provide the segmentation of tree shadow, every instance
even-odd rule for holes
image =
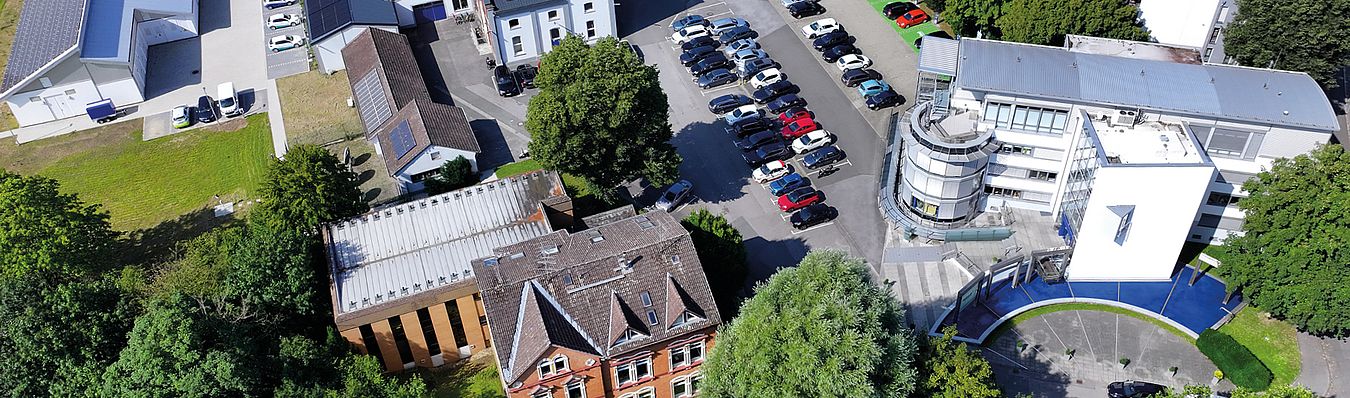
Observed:
[[[771,241],[758,236],[743,240],[747,253],[748,273],[747,278],[746,291],[752,293],[751,287],[767,280],[780,269],[794,267],[806,256],[810,248],[802,238],[793,238]],[[739,230],[751,230],[743,219],[738,219],[732,222]],[[747,298],[753,294],[746,294]]]
[[[628,0],[623,2],[623,6],[616,7],[618,37],[626,37],[646,27],[698,5],[707,2],[702,0],[684,1],[656,0]]]
[[[715,123],[696,122],[683,126],[674,136],[671,141],[683,159],[680,169],[681,178],[694,183],[693,194],[699,201],[710,203],[717,203],[734,201],[745,195],[750,182],[751,167],[746,165],[740,151],[734,144],[735,136],[726,132],[726,124],[720,121]],[[665,187],[649,187],[638,197],[639,203],[649,205],[653,203]],[[655,189],[655,194],[647,192]]]
[[[382,188],[373,188],[363,193],[363,202],[372,202],[378,198],[382,192]]]
[[[470,121],[470,125],[478,142],[481,151],[477,159],[478,170],[488,170],[516,161],[497,121],[493,119],[479,119]]]
[[[356,167],[360,166],[364,164],[371,159],[372,156],[371,153],[363,153],[353,159],[351,166]]]
[[[375,175],[375,170],[367,170],[362,172],[358,176],[358,184],[363,184],[371,180]]]
[[[150,265],[169,260],[180,243],[190,240],[214,228],[228,224],[236,220],[234,216],[215,217],[212,208],[207,207],[180,216],[172,220],[163,221],[155,226],[130,232],[122,244],[119,256],[123,265]]]

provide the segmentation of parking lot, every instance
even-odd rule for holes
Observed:
[[[275,79],[306,72],[310,70],[309,54],[306,49],[307,46],[302,46],[278,52],[274,52],[268,49],[266,57],[268,79]],[[292,5],[271,9],[264,8],[262,12],[263,48],[268,48],[268,44],[273,37],[285,35],[293,35],[308,40],[306,28],[307,23],[303,22],[293,26],[272,29],[268,22],[271,16],[279,14],[293,14],[300,17],[303,21],[304,12],[301,4],[298,2]]]

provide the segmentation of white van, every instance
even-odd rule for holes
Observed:
[[[235,116],[243,113],[244,109],[239,105],[235,89],[232,82],[225,82],[218,85],[218,105],[222,113],[226,116]]]

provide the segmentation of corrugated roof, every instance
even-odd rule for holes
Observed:
[[[0,92],[8,92],[40,69],[77,45],[84,21],[85,0],[38,0],[24,2],[8,61],[0,88]]]
[[[959,43],[957,40],[931,36],[923,37],[923,46],[920,52],[918,63],[918,71],[933,73],[949,76],[956,75],[957,65],[958,47]]]
[[[960,41],[960,54],[956,84],[963,89],[1162,111],[1219,119],[1228,119],[1329,131],[1340,128],[1331,106],[1319,85],[1305,73],[1209,64],[1197,65],[1074,52],[1062,48],[966,38]]]
[[[315,43],[352,25],[382,25],[397,26],[398,22],[394,2],[389,0],[306,0],[304,5],[309,31],[310,42]]]

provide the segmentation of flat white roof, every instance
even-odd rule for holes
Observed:
[[[1141,18],[1153,37],[1161,43],[1189,46],[1200,48],[1204,47],[1221,0],[1141,0],[1139,6]]]
[[[1208,160],[1198,151],[1189,135],[1181,125],[1150,122],[1112,127],[1105,122],[1094,120],[1093,126],[1100,145],[1106,156],[1109,163],[1126,164],[1201,164]]]
[[[130,62],[131,42],[135,25],[135,11],[139,10],[143,13],[154,16],[190,15],[193,11],[195,0],[89,0],[88,13],[84,26],[83,41],[80,58],[124,62]]]

